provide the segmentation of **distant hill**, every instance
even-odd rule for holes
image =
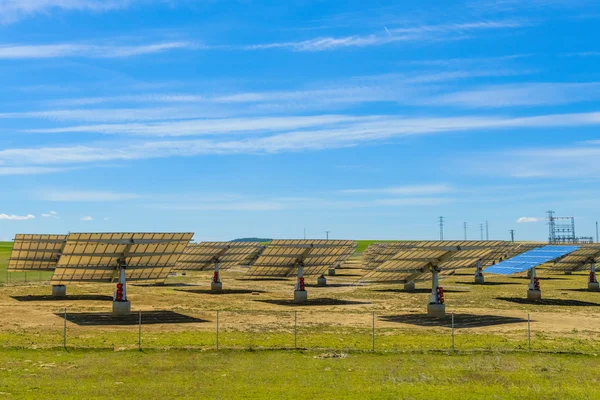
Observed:
[[[240,238],[232,240],[230,241],[233,242],[269,242],[273,240],[270,238],[259,238],[253,237],[251,238]]]

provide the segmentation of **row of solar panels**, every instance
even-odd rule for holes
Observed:
[[[128,279],[162,282],[172,270],[201,270],[212,269],[217,261],[221,269],[242,265],[252,265],[245,275],[246,279],[288,276],[294,274],[299,266],[303,265],[305,275],[317,275],[341,263],[355,251],[356,245],[355,241],[293,240],[275,240],[267,246],[254,242],[205,242],[196,244],[190,243],[194,233],[73,233],[68,235],[16,235],[9,263],[9,271],[53,270],[52,284],[63,284],[69,282],[110,282],[115,279],[119,267],[126,267]]]
[[[100,282],[113,281],[118,266],[127,266],[129,279],[163,281],[172,270],[211,270],[218,261],[221,269],[242,265],[251,266],[243,278],[249,279],[292,276],[302,264],[305,275],[319,275],[343,262],[355,251],[356,242],[350,241],[304,240],[275,240],[267,246],[254,242],[208,242],[190,244],[193,233],[75,233],[67,235],[16,235],[9,265],[10,271],[37,270],[54,270],[53,280],[55,284],[76,281]],[[368,247],[363,256],[363,267],[367,272],[360,280],[366,282],[396,281],[400,282],[429,279],[433,267],[443,275],[450,275],[463,268],[473,268],[479,263],[482,267],[498,263],[503,268],[507,267],[506,260],[518,255],[539,248],[541,244],[517,244],[499,241],[414,241],[378,243]],[[600,245],[595,244],[574,248],[559,246],[563,251],[560,256],[568,254],[551,268],[558,270],[571,271],[585,268],[586,264],[600,255]],[[537,254],[538,259],[530,258],[528,262],[544,261],[543,254]]]
[[[600,258],[600,244],[592,244],[577,246],[545,246],[535,243],[514,243],[491,241],[466,241],[458,242],[440,241],[434,242],[423,241],[419,242],[391,242],[374,244],[366,250],[363,259],[363,267],[367,272],[361,277],[360,282],[406,282],[429,279],[434,269],[442,275],[451,275],[460,269],[491,266],[485,271],[498,274],[509,274],[523,272],[536,266],[553,261],[550,269],[554,271],[571,272],[584,269],[590,264]]]

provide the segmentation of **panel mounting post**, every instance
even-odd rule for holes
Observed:
[[[301,303],[307,301],[307,293],[305,289],[305,285],[303,271],[304,263],[299,261],[297,269],[298,270],[297,281],[294,292],[294,303]]]
[[[484,283],[484,279],[482,265],[481,260],[480,258],[477,262],[477,264],[475,274],[475,283],[478,284],[482,284]]]
[[[597,279],[595,262],[592,260],[591,264],[590,271],[588,286],[588,290],[591,291],[600,291],[600,284],[599,284]]]
[[[530,282],[528,288],[527,296],[528,300],[538,301],[542,299],[540,286],[539,282],[539,278],[537,278],[536,272],[536,268],[534,267],[530,269]]]
[[[430,301],[428,305],[428,315],[432,317],[440,318],[445,317],[445,309],[443,288],[439,286],[439,271],[434,267],[431,272],[432,272],[432,292],[430,296]]]
[[[214,264],[214,269],[213,278],[211,282],[211,290],[214,291],[222,291],[222,283],[220,280],[219,264],[221,264],[217,261],[215,261]]]

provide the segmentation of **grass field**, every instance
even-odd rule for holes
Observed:
[[[596,356],[504,354],[449,355],[441,354],[410,354],[400,355],[355,353],[351,354],[290,351],[220,351],[199,352],[175,350],[166,352],[52,351],[26,351],[4,350],[0,354],[0,398],[187,398],[260,398],[295,399],[299,398],[350,399],[360,398],[381,399],[468,399],[593,399],[600,395],[600,380],[596,374],[600,363]]]
[[[403,292],[401,285],[354,285],[360,273],[357,257],[328,279],[329,287],[316,287],[313,277],[308,278],[309,304],[291,304],[294,280],[242,281],[243,269],[222,271],[225,292],[216,295],[209,291],[211,272],[193,272],[168,279],[165,286],[128,285],[133,310],[143,310],[142,352],[138,351],[137,315],[128,321],[110,319],[112,284],[68,285],[68,299],[51,299],[49,281],[18,280],[10,273],[10,282],[0,282],[0,397],[90,398],[124,394],[134,387],[137,397],[281,398],[298,397],[298,392],[320,398],[431,398],[431,392],[442,398],[591,398],[597,395],[598,379],[594,374],[598,366],[600,322],[600,294],[586,292],[586,271],[567,276],[540,271],[544,300],[540,303],[526,302],[527,278],[486,276],[486,285],[473,285],[473,270],[443,279],[448,313],[456,313],[455,352],[450,352],[452,341],[450,319],[433,320],[426,317],[425,310],[430,289],[428,282],[418,283],[416,293]],[[5,275],[9,246],[0,245],[0,278]],[[64,308],[67,312],[67,351],[63,350]],[[531,314],[531,353],[529,349],[527,316]],[[219,351],[214,351],[217,343],[217,311],[219,324]],[[345,358],[329,357],[344,352]],[[375,353],[371,351],[375,332]]]

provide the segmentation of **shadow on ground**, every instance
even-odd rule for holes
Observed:
[[[178,292],[184,292],[198,294],[222,295],[233,294],[244,294],[261,293],[265,293],[264,291],[260,290],[235,289],[224,289],[220,291],[213,291],[209,289],[205,289],[185,290],[179,289]]]
[[[455,328],[473,328],[527,322],[527,320],[522,318],[491,315],[454,314]],[[383,321],[430,327],[446,327],[451,328],[452,324],[452,318],[451,314],[447,314],[445,318],[438,318],[430,317],[426,314],[403,314],[405,315],[388,316],[378,318]]]
[[[356,285],[349,283],[329,283],[325,286],[319,286],[316,284],[305,284],[306,287],[317,288],[325,288],[329,287],[333,288],[338,287],[349,287],[356,286]]]
[[[122,325],[126,326],[139,324],[139,313],[135,312],[124,316],[116,316],[111,313],[93,313],[67,313],[66,317],[67,321],[71,322],[80,326],[99,326]],[[144,311],[142,314],[142,325],[167,324],[196,323],[203,323],[209,321],[181,314],[171,311]],[[64,314],[60,313],[56,313],[57,317],[64,318]]]
[[[517,282],[497,282],[493,281],[487,282],[487,281],[482,284],[473,282],[460,282],[461,286],[463,284],[469,285],[484,286],[493,286],[512,285],[521,285],[521,283]]]
[[[423,288],[418,288],[411,291],[404,290],[403,288],[399,288],[395,289],[374,289],[374,291],[379,292],[399,293],[420,294],[430,294],[432,290],[431,289]],[[469,292],[469,290],[464,290],[448,289],[444,288],[444,293],[462,293]]]
[[[287,306],[324,306],[347,305],[357,305],[372,304],[369,302],[365,302],[346,300],[327,298],[318,298],[314,299],[309,299],[305,302],[301,303],[296,303],[292,300],[255,300],[261,302],[278,305]]]
[[[596,306],[600,306],[600,304],[584,301],[575,300],[559,299],[543,299],[539,301],[531,300],[526,299],[528,298],[514,297],[497,297],[496,299],[510,302],[520,304],[544,305],[553,306],[566,306],[573,307]]]
[[[114,297],[103,295],[92,295],[70,295],[62,297],[57,297],[49,295],[37,295],[15,296],[10,296],[15,300],[23,302],[32,301],[112,301]]]
[[[129,285],[140,287],[195,287],[200,286],[199,284],[179,283],[168,283],[162,284],[158,283],[146,284],[137,283],[139,284],[131,284]]]

